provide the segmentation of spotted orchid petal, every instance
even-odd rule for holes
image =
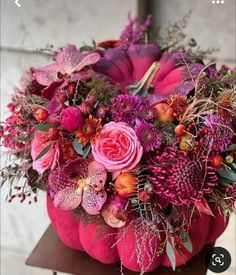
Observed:
[[[60,191],[55,195],[54,200],[54,205],[56,208],[60,208],[64,210],[72,210],[78,207],[80,204],[82,200],[82,194],[83,190],[80,188],[75,189],[75,188],[68,187]]]
[[[71,69],[71,73],[74,72],[78,72],[80,71],[87,66],[92,65],[96,63],[97,63],[100,58],[100,55],[97,53],[91,53],[83,57],[81,61],[72,68]]]
[[[70,74],[75,66],[82,60],[83,56],[81,52],[73,45],[68,45],[66,48],[59,53],[58,54],[56,58],[56,63],[57,63],[59,68],[60,68],[61,73],[66,73]]]
[[[91,215],[95,215],[99,214],[103,206],[106,201],[107,197],[107,193],[104,191],[99,191],[97,192],[93,187],[89,186],[87,186],[84,190],[83,194],[82,205],[82,206],[87,213]]]
[[[100,191],[104,186],[106,181],[107,175],[105,167],[101,164],[95,161],[93,161],[89,163],[88,168],[88,176],[90,180],[90,186],[92,186],[95,190],[96,191]]]
[[[35,77],[38,83],[44,86],[49,86],[51,83],[59,81],[58,75],[59,69],[58,65],[54,63],[55,64],[48,65],[39,69],[36,69],[35,72]]]

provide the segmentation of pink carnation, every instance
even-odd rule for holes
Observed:
[[[55,168],[59,158],[59,144],[56,142],[52,142],[51,140],[51,146],[48,152],[40,158],[37,161],[36,159],[43,150],[44,149],[50,144],[49,142],[47,133],[40,131],[35,131],[34,137],[31,146],[31,154],[33,161],[33,169],[37,171],[38,173],[42,173],[46,170],[49,169],[53,170]]]
[[[83,125],[84,121],[84,116],[81,110],[77,107],[71,107],[68,107],[63,110],[60,116],[60,120],[62,127],[66,130],[70,132],[74,132],[75,131]]]
[[[99,138],[95,140],[94,144],[92,144],[92,153],[96,161],[104,165],[107,171],[112,172],[116,172],[115,174],[122,172],[131,170],[136,167],[139,162],[141,158],[143,153],[143,149],[137,137],[135,132],[132,128],[121,122],[117,123],[111,122],[106,124],[102,130]]]

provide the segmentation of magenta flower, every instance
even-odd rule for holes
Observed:
[[[136,124],[135,129],[136,134],[145,152],[153,151],[153,150],[158,149],[160,148],[162,141],[161,143],[161,138],[160,138],[154,125],[150,123],[144,122],[142,122],[138,120],[136,120]]]
[[[162,56],[158,47],[154,44],[131,44],[126,51],[125,51],[120,48],[116,48],[108,49],[98,62],[93,66],[94,70],[108,77],[116,83],[120,84],[122,89],[126,89],[128,85],[134,84],[140,81],[151,66],[155,61],[159,61],[161,67],[155,73],[151,82],[153,89],[152,93],[155,94],[160,95],[165,98],[166,97],[173,92],[182,95],[187,95],[194,87],[194,81],[199,73],[204,67],[202,64],[191,64],[189,56],[182,52],[165,52]],[[160,98],[156,99],[160,101]]]
[[[55,92],[59,87],[61,88],[66,86],[69,80],[72,81],[78,81],[83,79],[87,79],[91,76],[92,72],[91,70],[82,70],[87,66],[94,64],[99,60],[100,56],[98,53],[92,53],[85,55],[78,51],[74,45],[68,45],[68,47],[61,51],[56,57],[56,61],[55,63],[36,70],[35,71],[35,77],[37,82],[41,85],[46,87],[42,90],[42,95],[47,98],[51,99]]]
[[[59,207],[64,210],[72,210],[76,208],[81,205],[87,213],[91,215],[95,215],[99,214],[101,209],[107,198],[107,194],[104,189],[105,184],[107,175],[106,176],[106,171],[103,165],[93,161],[88,164],[87,161],[81,158],[77,158],[76,160],[72,161],[67,165],[59,169],[59,168],[51,172],[49,176],[49,183],[50,193],[52,193],[54,198],[54,203],[55,207]]]
[[[69,106],[62,111],[60,115],[60,122],[63,128],[68,131],[70,132],[74,132],[75,131],[84,124],[84,115],[80,109],[81,108],[70,106]]]
[[[211,166],[210,162],[204,163],[199,163],[199,161],[195,161],[187,151],[177,151],[171,147],[166,147],[164,151],[158,154],[153,158],[148,170],[149,170],[150,174],[147,179],[154,185],[154,192],[160,196],[163,199],[168,201],[174,205],[186,205],[199,202],[205,194],[209,194],[218,183],[218,179],[215,168]]]

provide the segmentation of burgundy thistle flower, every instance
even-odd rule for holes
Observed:
[[[227,121],[222,119],[217,115],[208,115],[205,120],[205,124],[208,128],[208,132],[205,138],[208,143],[212,143],[212,147],[211,150],[214,150],[219,151],[217,150],[223,151],[229,146],[232,140],[233,136],[234,136],[233,131],[231,128],[230,122]]]
[[[87,161],[82,158],[77,158],[76,160],[72,161],[68,164],[51,172],[49,176],[49,186],[50,194],[53,194],[54,203],[55,207],[59,207],[64,210],[72,210],[76,208],[81,204],[84,209],[87,213],[91,215],[95,215],[99,214],[101,209],[107,198],[107,194],[104,189],[104,187],[106,180],[106,171],[103,165],[93,161],[88,164]]]
[[[112,104],[112,116],[115,122],[125,122],[129,124],[133,124],[135,121],[136,115],[139,111],[141,107],[142,101],[140,97],[138,96],[128,95],[124,95],[122,94],[113,99]]]
[[[165,151],[153,158],[149,167],[150,175],[148,178],[154,186],[154,192],[174,205],[186,205],[200,201],[204,194],[211,193],[212,189],[216,185],[218,180],[215,169],[207,162],[200,163],[191,158],[188,152],[184,151],[176,151],[172,147],[168,147],[164,150]]]
[[[138,120],[136,120],[136,122],[135,131],[140,142],[144,150],[144,152],[147,152],[156,149],[160,148],[161,144],[161,138],[158,136],[157,131],[154,125],[151,124],[146,122],[142,122]]]

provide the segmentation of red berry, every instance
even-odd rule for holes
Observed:
[[[55,128],[50,128],[51,129],[48,129],[47,133],[49,141],[50,140],[57,140],[59,137],[59,129]]]
[[[185,134],[186,126],[182,124],[178,124],[180,125],[176,126],[175,131],[176,136],[183,136],[181,135]]]
[[[37,110],[34,115],[35,119],[39,122],[42,122],[47,120],[49,113],[48,115],[48,110],[44,108],[41,108]]]
[[[144,190],[141,190],[139,194],[139,200],[143,202],[147,202],[151,200],[152,194]]]
[[[213,156],[211,162],[212,166],[215,167],[220,167],[223,161],[223,157],[221,155],[217,154],[218,155]]]

